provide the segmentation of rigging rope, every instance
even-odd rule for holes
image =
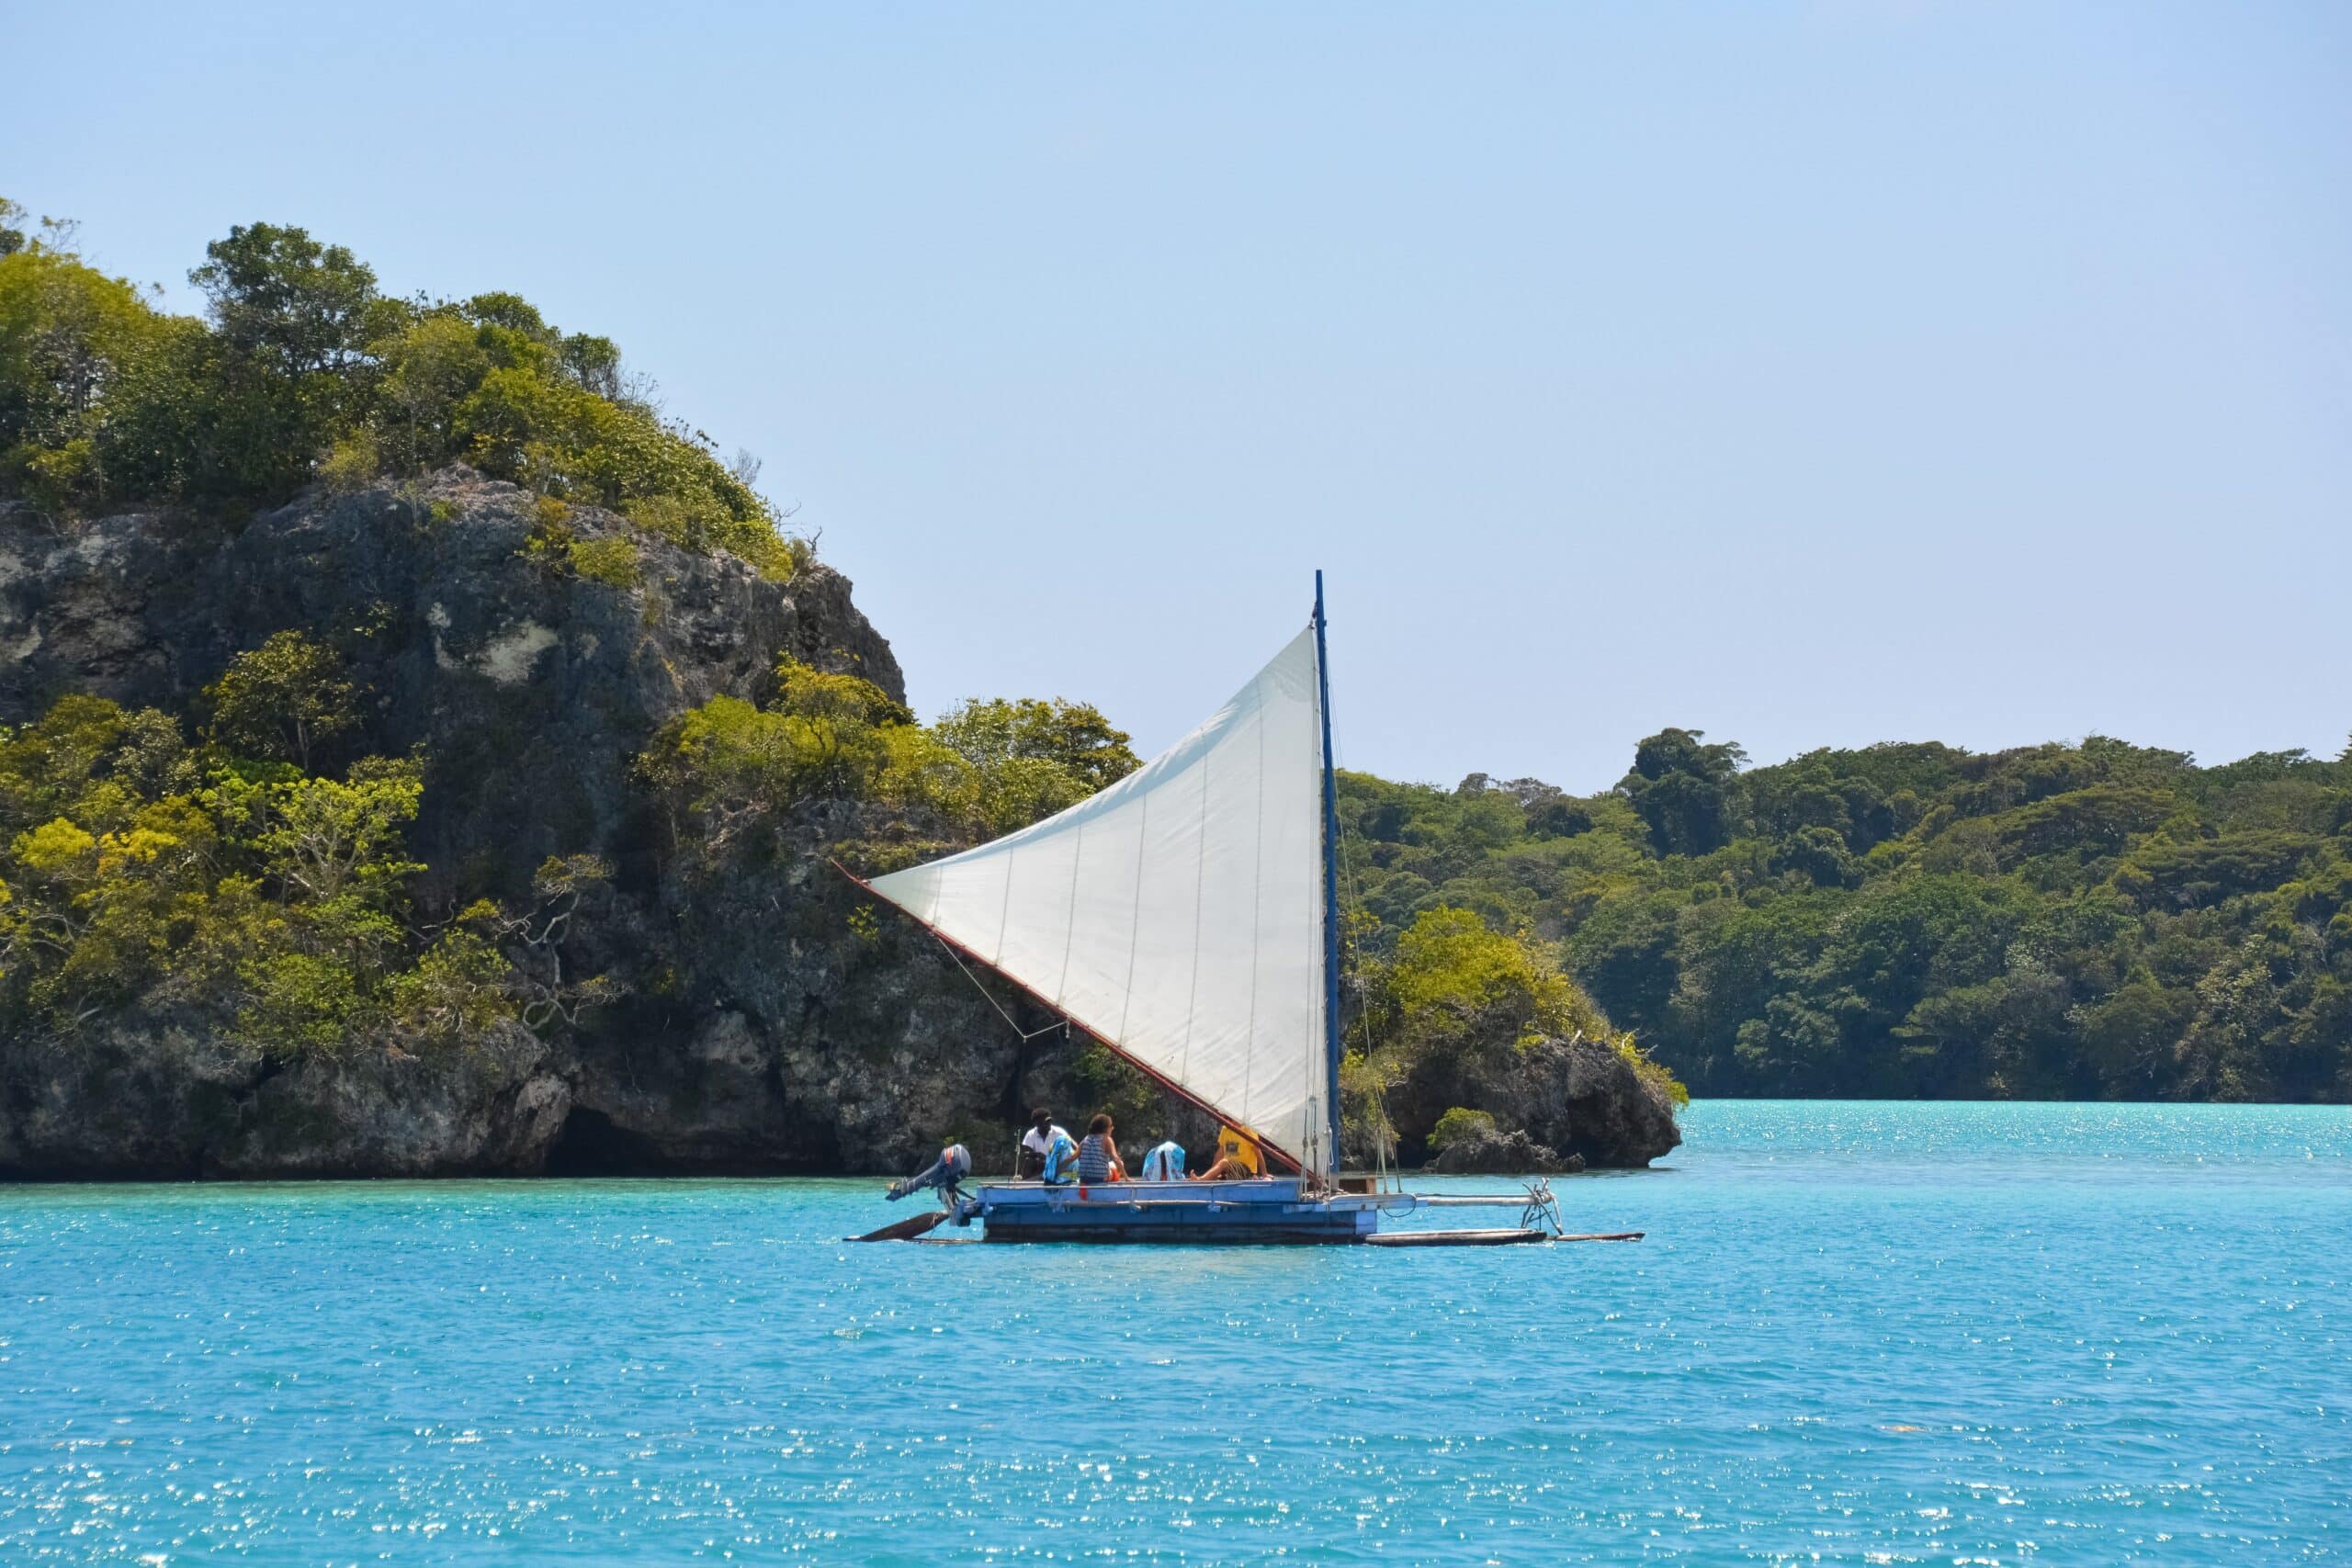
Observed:
[[[1023,1043],[1058,1029],[1067,1034],[1069,1025],[1067,1016],[1035,1032],[1025,1032],[972,972],[955,947],[937,932],[933,931],[934,938],[972,984]]]

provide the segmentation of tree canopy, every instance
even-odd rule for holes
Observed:
[[[924,829],[967,840],[1011,832],[1075,804],[1138,766],[1125,732],[1114,729],[1095,707],[1062,699],[969,699],[927,727],[869,682],[854,675],[824,672],[788,657],[777,665],[775,695],[763,705],[723,695],[690,710],[664,728],[640,761],[640,771],[683,820],[698,819],[693,839],[707,852],[722,852],[740,836],[780,829],[796,807],[830,800],[879,801],[917,815]],[[919,839],[891,851],[901,858],[937,842]]]
[[[808,545],[781,533],[781,514],[747,479],[755,464],[720,462],[707,436],[662,414],[650,392],[622,373],[620,350],[606,337],[561,332],[518,295],[495,291],[457,300],[387,297],[364,261],[298,227],[262,223],[234,227],[188,276],[208,301],[203,319],[170,315],[135,287],[88,265],[71,246],[70,227],[51,221],[36,236],[17,226],[17,208],[0,209],[0,492],[70,517],[115,504],[174,502],[199,509],[277,503],[317,479],[343,487],[412,477],[458,461],[557,500],[605,505],[684,548],[731,551],[772,576],[787,577],[807,558]]]
[[[478,1043],[495,1023],[516,1019],[524,989],[479,917],[424,929],[413,917],[405,834],[422,799],[424,770],[411,760],[362,759],[338,778],[187,742],[172,716],[87,696],[66,696],[37,722],[0,738],[0,1017],[6,1026],[72,1040],[103,1012],[142,1000],[184,1004],[209,1016],[224,1039],[279,1055],[377,1046],[408,1050]]]
[[[1351,879],[1366,917],[1359,942],[1371,964],[1403,963],[1425,944],[1430,921],[1457,931],[1467,910],[1498,939],[1514,932],[1577,980],[1595,1003],[1701,1094],[2352,1100],[2352,753],[2330,762],[2289,750],[2203,769],[2185,755],[2100,737],[1982,755],[1930,742],[1819,752],[1749,770],[1738,747],[1671,728],[1644,740],[1618,787],[1579,799],[1537,781],[1470,778],[1452,792],[1343,773],[1340,792]]]

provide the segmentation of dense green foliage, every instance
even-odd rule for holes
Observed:
[[[1428,1146],[1433,1151],[1442,1151],[1459,1143],[1494,1137],[1498,1132],[1498,1124],[1492,1113],[1453,1106],[1438,1118],[1427,1139]]]
[[[1469,1083],[1493,1079],[1512,1055],[1549,1040],[1589,1039],[1611,1046],[1660,1093],[1679,1105],[1689,1094],[1664,1066],[1650,1059],[1632,1034],[1616,1029],[1586,991],[1562,969],[1555,946],[1538,941],[1524,928],[1496,930],[1476,912],[1440,903],[1416,912],[1400,931],[1386,931],[1367,911],[1358,910],[1349,928],[1343,1032],[1349,1050],[1341,1072],[1342,1108],[1351,1145],[1365,1151],[1383,1142],[1409,1159],[1438,1149],[1468,1128],[1459,1101]]]
[[[413,763],[370,760],[339,778],[312,776],[283,764],[256,763],[187,745],[175,720],[152,709],[130,713],[99,698],[66,697],[38,722],[0,740],[0,1012],[11,1024],[70,1034],[107,1009],[140,999],[195,999],[220,1011],[233,1032],[256,1044],[281,1049],[334,1048],[363,1038],[451,1039],[431,1018],[479,1019],[503,1010],[504,963],[477,932],[460,924],[429,940],[405,927],[405,882],[417,868],[402,855],[401,830],[416,810],[423,782]]]
[[[720,854],[746,832],[775,831],[804,801],[877,801],[913,815],[931,830],[956,839],[984,839],[1014,829],[1071,806],[1139,765],[1127,742],[1091,705],[1064,701],[973,699],[926,727],[871,682],[854,675],[827,673],[788,658],[778,664],[775,694],[763,705],[722,695],[689,711],[666,727],[640,761],[640,772],[672,807],[681,829],[689,818],[704,853]],[[902,841],[884,852],[902,861],[938,845],[938,839]]]
[[[427,472],[457,460],[560,500],[600,503],[685,548],[731,550],[772,576],[789,577],[808,547],[778,533],[778,514],[752,486],[756,463],[720,464],[704,435],[671,420],[622,376],[619,349],[607,338],[560,332],[517,295],[490,292],[459,301],[392,299],[379,292],[373,271],[344,247],[321,243],[300,229],[259,223],[232,229],[189,276],[209,304],[205,320],[168,315],[130,284],[85,265],[55,224],[40,239],[10,227],[0,251],[0,497],[22,497],[62,516],[130,503],[221,508],[280,502],[316,479],[342,488]],[[625,570],[609,544],[577,565],[604,581]]]
[[[2352,1099],[2352,762],[2274,752],[2219,767],[2103,738],[1979,756],[1933,743],[1815,753],[1745,772],[1740,750],[1671,728],[1642,742],[1627,777],[1611,793],[1578,799],[1534,780],[1498,784],[1476,774],[1452,792],[1343,774],[1341,795],[1351,879],[1367,919],[1359,940],[1369,965],[1426,964],[1429,921],[1458,933],[1464,909],[1562,965],[1603,1010],[1700,1093],[2334,1100]]]
[[[970,768],[976,787],[971,810],[990,833],[1007,832],[1058,812],[1133,772],[1140,763],[1127,744],[1130,736],[1115,728],[1092,706],[1062,699],[968,699],[951,709],[931,728],[931,734]]]
[[[356,692],[334,651],[290,629],[275,634],[261,646],[239,657],[204,694],[212,709],[212,737],[235,754],[293,762],[308,773],[314,747],[353,728],[359,722]]]
[[[61,698],[40,721],[0,736],[0,1026],[71,1038],[122,1007],[151,1006],[207,1015],[224,1039],[279,1055],[377,1046],[411,1050],[481,1043],[502,1022],[536,1023],[615,993],[605,978],[565,980],[554,945],[582,884],[604,875],[602,864],[575,858],[541,868],[537,907],[516,913],[481,901],[436,924],[421,923],[408,887],[423,866],[408,859],[403,837],[425,789],[425,768],[414,760],[360,757],[339,776],[317,775],[284,758],[333,731],[259,722],[258,694],[276,694],[295,712],[333,715],[351,698],[335,654],[288,631],[236,660],[216,688],[215,740],[191,746],[172,716],[83,695]],[[241,753],[229,738],[260,742]]]

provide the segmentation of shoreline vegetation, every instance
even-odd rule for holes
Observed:
[[[823,872],[830,855],[877,871],[1039,820],[1137,766],[1125,733],[1083,702],[973,698],[927,724],[910,712],[889,649],[758,484],[759,465],[669,415],[609,339],[560,331],[519,296],[395,299],[348,251],[269,223],[233,229],[192,273],[207,314],[183,318],[80,258],[71,227],[0,203],[0,1174],[328,1174],[484,1170],[892,1170],[944,1136],[989,1152],[1032,1100],[1111,1106],[1124,1125],[1183,1125],[1136,1073],[1080,1039],[1016,1040],[936,953]],[[2276,752],[2218,767],[2102,738],[1979,756],[1936,744],[1879,746],[1745,770],[1738,749],[1671,728],[1642,742],[1624,781],[1597,796],[1475,775],[1452,791],[1345,773],[1350,1140],[1402,1158],[1638,1165],[1671,1147],[1683,1087],[1715,1095],[2337,1100],[2352,1099],[2352,761]]]
[[[2188,755],[2102,737],[1978,754],[1929,741],[1817,752],[1748,770],[1737,747],[1670,728],[1640,742],[1633,768],[1612,791],[1577,798],[1539,781],[1470,778],[1451,791],[1347,775],[1340,791],[1372,942],[1392,942],[1443,906],[1554,954],[1590,999],[1696,1093],[1722,1097],[2333,1101],[2352,1100],[2352,745],[2334,761],[2284,750],[2201,768]]]

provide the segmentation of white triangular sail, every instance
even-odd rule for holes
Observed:
[[[1316,636],[1311,625],[1213,717],[1139,771],[1060,814],[972,851],[875,879],[873,889],[1061,1010],[1079,1025],[1286,1155],[1329,1170],[1322,792],[1323,737]]]

